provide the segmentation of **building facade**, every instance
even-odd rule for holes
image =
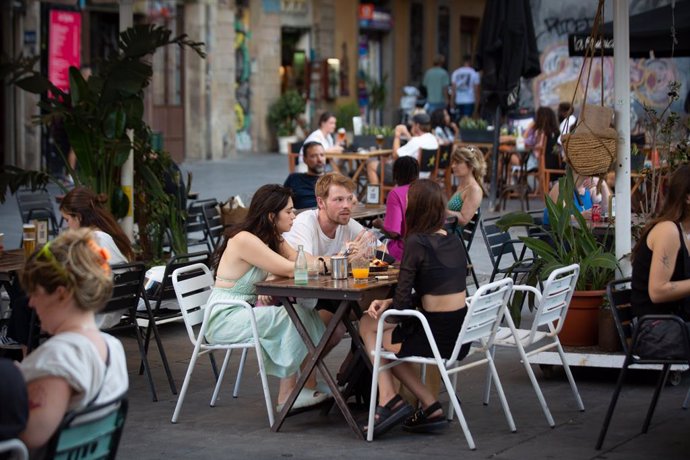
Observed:
[[[206,59],[173,47],[161,50],[152,57],[154,77],[146,98],[146,113],[153,130],[162,132],[164,145],[176,161],[223,158],[239,150],[275,151],[275,137],[266,122],[270,105],[286,90],[295,89],[308,99],[307,130],[312,129],[318,112],[355,104],[374,121],[392,124],[397,121],[397,111],[403,85],[419,85],[424,71],[430,66],[436,54],[445,54],[449,71],[459,66],[463,55],[473,50],[484,5],[484,0],[404,0],[354,1],[319,0],[130,0],[134,23],[156,23],[170,28],[174,34],[185,33],[193,39],[205,42],[208,55]],[[107,0],[14,0],[2,3],[1,11],[3,28],[0,40],[4,55],[47,53],[51,31],[50,10],[77,12],[81,16],[79,63],[83,66],[97,66],[99,59],[116,49],[121,3]],[[15,88],[6,86],[2,90],[2,116],[7,120],[2,131],[2,163],[34,168],[46,163],[41,154],[45,147],[46,133],[31,120],[38,115],[37,99]],[[366,81],[383,83],[386,98],[376,112],[370,110]]]

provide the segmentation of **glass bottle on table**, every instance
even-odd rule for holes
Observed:
[[[295,284],[300,285],[306,285],[308,281],[308,263],[306,255],[303,248],[303,244],[298,246],[297,256],[295,260],[294,275]]]

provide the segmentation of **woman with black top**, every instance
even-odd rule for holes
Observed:
[[[633,251],[632,305],[634,316],[650,314],[675,314],[680,316],[686,321],[690,320],[690,183],[690,165],[684,165],[676,170],[671,176],[666,200],[658,217],[652,220],[645,228]]]
[[[406,215],[406,228],[405,249],[394,299],[374,300],[360,322],[360,333],[369,352],[375,348],[378,318],[388,308],[404,309],[419,308],[427,319],[442,358],[450,358],[465,317],[465,284],[467,263],[461,240],[454,235],[448,235],[443,228],[446,207],[445,196],[439,185],[431,180],[417,180],[410,185]],[[440,404],[420,380],[418,371],[411,363],[403,363],[379,374],[379,403],[374,431],[377,436],[404,421],[403,427],[408,431],[425,432],[444,428],[447,424]],[[398,324],[385,324],[384,329],[383,347],[399,356],[433,356],[421,324],[416,318],[409,318]],[[415,412],[396,392],[392,376],[400,380],[420,401],[422,407]],[[466,345],[460,352],[459,359],[464,358],[469,349]]]

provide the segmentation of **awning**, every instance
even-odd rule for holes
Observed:
[[[673,18],[671,4],[634,15],[629,18],[630,44],[630,57],[634,58],[663,57],[670,57],[672,48],[671,27]],[[676,1],[675,8],[675,15],[676,42],[673,57],[690,57],[690,1]],[[583,56],[589,44],[591,29],[581,33],[571,34],[568,37],[569,56]],[[608,22],[603,25],[603,40],[595,40],[596,55],[600,55],[601,46],[604,46],[604,55],[613,56],[613,22]]]

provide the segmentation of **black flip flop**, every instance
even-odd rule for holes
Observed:
[[[375,413],[379,418],[375,420],[374,429],[374,436],[377,437],[384,434],[397,425],[401,423],[412,415],[414,411],[413,407],[402,399],[400,395],[397,395],[384,406],[377,406]],[[367,426],[365,425],[362,430],[366,432]]]
[[[448,421],[443,414],[431,417],[429,415],[443,408],[437,400],[425,410],[419,409],[403,423],[403,430],[416,433],[431,433],[441,431],[448,427]]]

